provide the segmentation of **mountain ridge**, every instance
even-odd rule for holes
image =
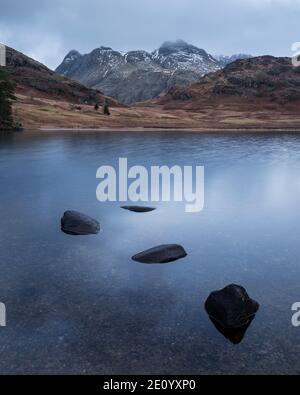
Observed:
[[[48,98],[59,100],[64,100],[71,103],[78,104],[85,104],[87,103],[91,105],[97,103],[101,105],[105,99],[105,95],[100,91],[87,88],[78,82],[59,75],[41,63],[10,47],[6,47],[6,69],[10,78],[16,85],[16,92],[27,96]],[[115,100],[111,100],[112,105],[118,105]]]
[[[193,109],[200,108],[205,104],[210,103],[216,105],[219,103],[233,102],[245,103],[249,106],[257,106],[259,102],[268,103],[278,107],[300,101],[300,68],[294,67],[290,58],[279,58],[271,56],[261,56],[248,59],[241,59],[229,64],[225,68],[214,73],[210,73],[197,82],[187,87],[175,87],[171,89],[155,102],[158,104],[162,104],[168,107],[179,107],[182,109]]]
[[[187,85],[198,80],[208,72],[220,70],[220,66],[214,58],[204,50],[180,40],[173,42],[166,42],[158,49],[150,53],[143,50],[138,50],[122,53],[111,48],[102,46],[93,50],[87,54],[81,54],[75,50],[70,51],[55,71],[60,74],[79,81],[88,87],[99,89],[106,94],[115,98],[124,104],[132,104],[136,102],[157,98],[161,93],[177,85]]]
[[[186,87],[174,86],[157,99],[141,103],[130,107],[122,106],[113,101],[110,118],[94,108],[95,100],[104,100],[105,96],[76,82],[57,75],[45,66],[22,54],[7,48],[7,71],[17,86],[16,96],[17,100],[13,102],[13,113],[15,121],[23,124],[25,129],[59,129],[63,128],[113,130],[153,130],[176,129],[202,131],[226,131],[230,130],[273,131],[300,130],[300,68],[293,67],[290,58],[277,58],[270,56],[260,57],[237,61],[216,72],[208,74],[195,83]],[[147,55],[139,53],[131,53],[128,60],[136,62],[135,57],[141,55],[141,62]],[[141,77],[141,86],[145,89],[144,81]]]

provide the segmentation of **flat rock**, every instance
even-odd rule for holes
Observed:
[[[160,264],[172,262],[187,256],[187,254],[183,247],[179,245],[175,245],[161,245],[150,249],[140,253],[132,257],[133,260],[141,263],[152,264]]]
[[[61,220],[61,228],[64,233],[71,235],[85,235],[98,234],[100,231],[100,223],[96,220],[86,215],[76,211],[66,211],[63,216]]]
[[[152,207],[136,206],[122,206],[121,208],[125,210],[132,211],[130,212],[143,213],[151,212],[157,209]]]
[[[247,325],[259,309],[259,305],[255,300],[251,299],[244,288],[234,284],[232,284],[219,291],[212,292],[205,303],[205,308],[209,316],[224,328],[239,328]]]

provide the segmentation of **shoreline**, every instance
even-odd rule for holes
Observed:
[[[232,108],[227,106],[221,108],[210,107],[204,108],[200,111],[189,111],[177,109],[170,110],[159,107],[146,107],[114,108],[110,118],[94,111],[90,106],[82,106],[81,110],[77,111],[70,107],[70,103],[41,98],[34,102],[28,97],[18,95],[18,102],[13,105],[13,117],[22,125],[24,130],[36,130],[41,132],[60,131],[76,133],[80,131],[104,133],[111,132],[129,132],[144,133],[149,132],[208,133],[223,134],[230,133],[234,134],[273,133],[300,133],[300,114],[295,114],[295,109],[285,109],[283,113],[279,113],[261,109]]]
[[[0,130],[0,135],[4,133],[32,133],[41,135],[45,134],[58,133],[60,132],[73,134],[82,133],[148,133],[188,133],[211,134],[244,134],[242,135],[253,134],[300,134],[300,128],[252,128],[254,129],[246,128],[230,128],[226,129],[214,128],[136,128],[132,127],[120,128],[56,128],[26,128],[26,127],[20,130]]]
[[[75,132],[73,133],[82,132],[96,132],[103,133],[110,132],[114,133],[127,132],[171,132],[194,133],[208,133],[217,134],[236,133],[249,134],[253,133],[257,134],[262,133],[293,133],[297,134],[300,133],[300,128],[258,128],[252,129],[248,128],[232,128],[228,129],[208,128],[131,128],[127,128],[48,128],[28,129],[24,129],[24,131],[39,132]]]

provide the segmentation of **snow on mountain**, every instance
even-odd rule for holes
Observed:
[[[73,50],[67,56],[55,72],[79,81],[90,88],[96,88],[113,97],[125,104],[129,104],[158,97],[163,91],[177,85],[188,85],[210,72],[219,70],[221,67],[219,62],[205,51],[181,40],[174,42],[166,42],[158,49],[151,53],[141,50],[124,53],[103,46],[94,50],[88,54],[82,55],[78,52]]]
[[[219,63],[222,67],[224,67],[229,64],[232,63],[237,60],[248,59],[253,58],[253,56],[252,55],[242,54],[236,54],[231,56],[221,55],[216,55],[215,58]]]
[[[179,70],[185,70],[194,71],[198,73],[205,73],[216,70],[220,69],[217,61],[210,55],[205,51],[187,43],[181,40],[174,42],[166,42],[157,50],[152,53],[152,57],[154,61],[161,65],[164,69]]]

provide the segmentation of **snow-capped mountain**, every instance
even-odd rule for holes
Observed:
[[[221,55],[217,55],[214,57],[222,67],[224,67],[229,64],[232,63],[237,60],[248,59],[252,58],[253,57],[252,55],[244,54],[235,54],[231,56]]]
[[[203,49],[200,49],[181,40],[174,42],[166,42],[157,50],[152,53],[152,59],[165,69],[174,70],[183,70],[192,71],[205,74],[209,72],[214,71],[220,68],[217,61]]]
[[[176,85],[187,85],[197,80],[207,73],[221,69],[220,63],[205,51],[183,41],[179,40],[175,42],[166,42],[158,49],[151,53],[141,50],[122,53],[103,46],[94,50],[88,54],[82,55],[78,52],[73,50],[66,57],[55,72],[79,81],[88,87],[99,89],[107,95],[115,98],[125,104],[152,99],[159,96],[162,92]]]

